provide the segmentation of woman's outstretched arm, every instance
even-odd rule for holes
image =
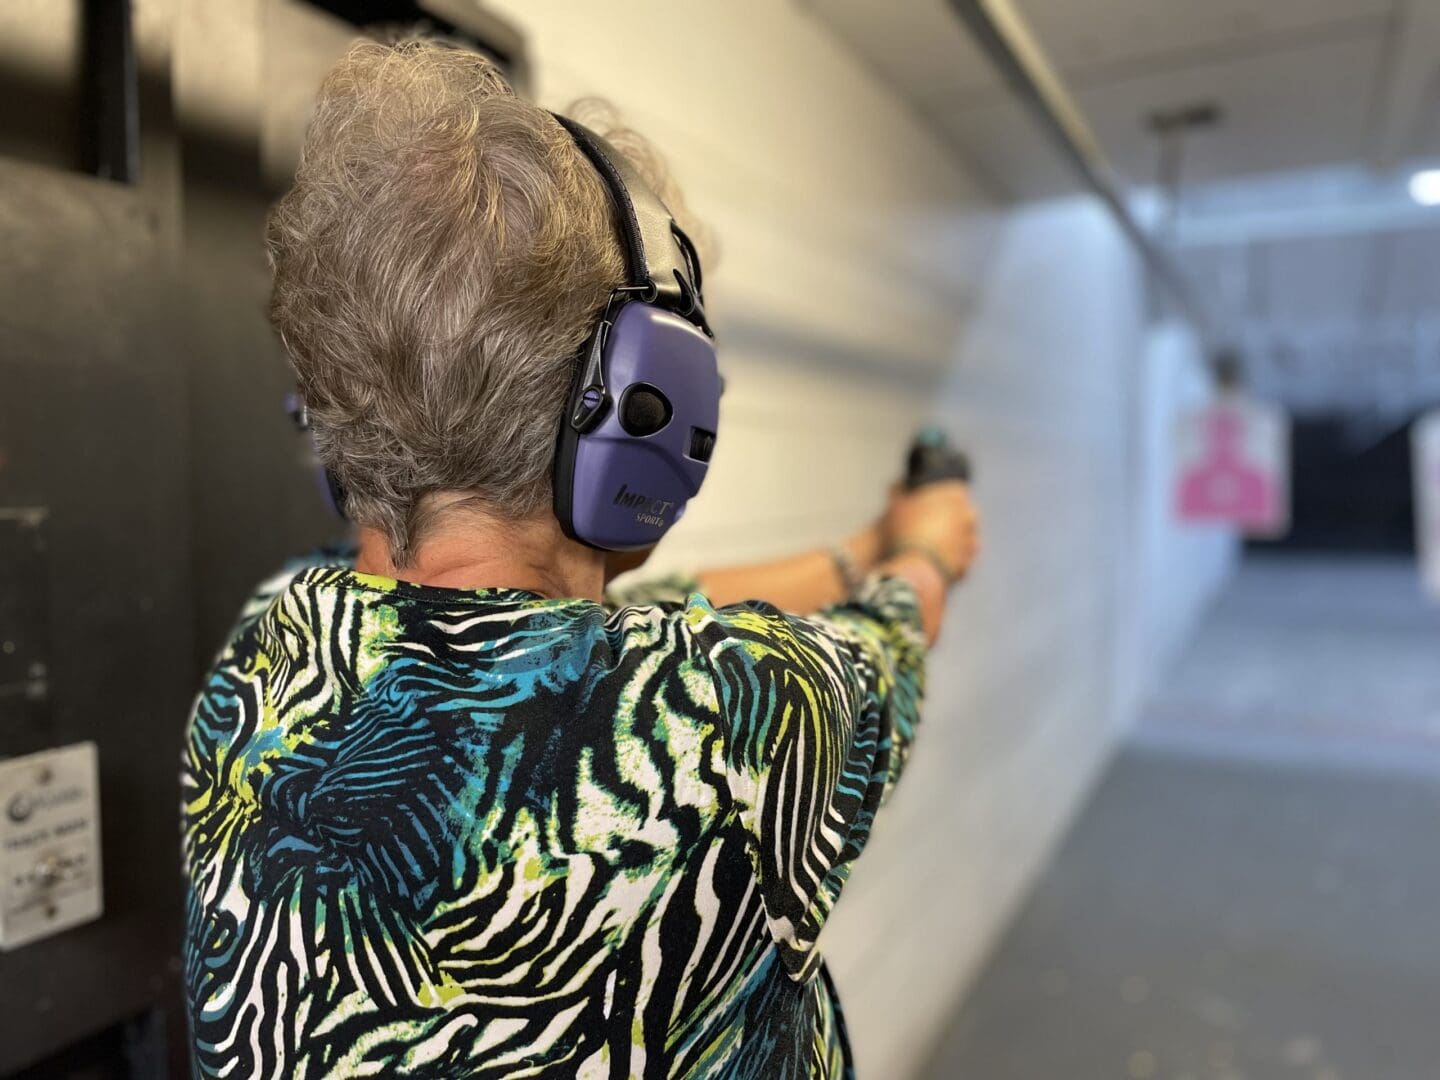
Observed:
[[[808,615],[847,601],[866,577],[877,571],[907,580],[916,591],[928,640],[933,641],[938,632],[946,592],[967,570],[979,551],[978,520],[965,483],[947,481],[913,492],[893,491],[885,515],[830,546],[817,546],[787,557],[670,576],[610,593],[614,603],[653,603],[663,599],[681,602],[692,592],[702,592],[714,606],[722,608],[747,601],[762,601],[788,613]],[[607,578],[639,568],[650,551],[611,554],[607,562]]]
[[[840,602],[849,596],[853,582],[849,578],[862,579],[877,567],[887,552],[882,525],[877,521],[843,538],[833,547],[815,547],[787,557],[757,563],[701,570],[696,575],[702,592],[718,607],[749,600],[763,600],[785,611],[808,614]]]

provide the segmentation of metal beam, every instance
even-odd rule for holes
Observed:
[[[105,179],[128,183],[138,181],[139,161],[139,89],[130,0],[84,0],[84,96],[82,113],[86,127],[85,170]]]
[[[1084,116],[1055,69],[1011,0],[949,0],[949,4],[1024,104],[1033,112],[1044,130],[1094,194],[1107,206],[1123,233],[1128,237],[1158,283],[1205,340],[1213,338],[1213,321],[1173,259],[1139,222],[1122,195],[1123,186]]]
[[[1200,248],[1237,247],[1258,243],[1353,236],[1369,237],[1398,233],[1431,233],[1440,228],[1440,208],[1424,207],[1398,201],[1344,206],[1308,206],[1180,219],[1175,248],[1180,253]]]

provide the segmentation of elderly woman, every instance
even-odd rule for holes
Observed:
[[[919,716],[925,647],[939,631],[946,591],[976,553],[975,518],[958,482],[893,496],[882,519],[831,549],[606,597],[616,558],[571,536],[551,508],[556,437],[584,342],[627,273],[612,193],[559,120],[513,95],[486,60],[454,49],[413,44],[356,46],[325,81],[296,182],[270,221],[274,320],[293,361],[321,457],[335,478],[360,539],[353,559],[314,560],[269,581],[248,606],[197,700],[184,751],[184,848],[189,882],[185,972],[195,1068],[203,1076],[841,1076],[851,1071],[843,1019],[816,943],[880,805],[900,774]]]

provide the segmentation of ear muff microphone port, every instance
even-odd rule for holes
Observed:
[[[620,424],[626,433],[635,437],[650,436],[662,430],[671,420],[673,413],[671,402],[658,388],[646,383],[636,383],[626,388],[621,397],[619,412]]]
[[[698,428],[692,428],[689,447],[687,452],[688,456],[696,460],[708,463],[712,457],[716,438],[715,433]]]

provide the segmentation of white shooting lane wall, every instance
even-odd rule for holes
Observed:
[[[487,5],[525,29],[541,102],[558,109],[580,95],[602,94],[662,150],[696,214],[716,233],[722,255],[706,282],[728,382],[720,441],[707,491],[655,560],[659,568],[762,557],[835,537],[877,511],[915,426],[938,418],[974,455],[987,535],[984,561],[956,598],[944,639],[934,655],[927,720],[905,781],[885,812],[822,941],[843,994],[863,1077],[888,1080],[913,1072],[1130,720],[1155,650],[1146,644],[1150,625],[1178,635],[1223,570],[1223,552],[1189,560],[1187,539],[1161,523],[1163,494],[1142,458],[1157,442],[1143,420],[1157,398],[1140,375],[1149,343],[1140,271],[1130,249],[1097,204],[1082,198],[1012,210],[996,209],[946,146],[802,7],[758,0],[678,7],[652,0],[616,7],[543,0],[503,0]]]

